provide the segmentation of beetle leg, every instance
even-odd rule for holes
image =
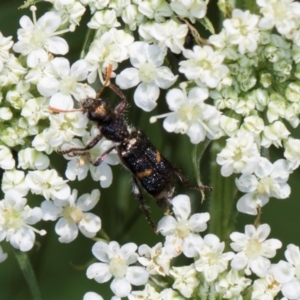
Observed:
[[[146,219],[155,232],[157,233],[157,228],[153,220],[150,215],[150,212],[145,202],[145,200],[138,185],[137,181],[135,177],[133,177],[133,192],[136,198],[139,202],[139,204],[140,208],[145,215]]]

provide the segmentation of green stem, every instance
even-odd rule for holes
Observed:
[[[234,176],[226,177],[222,177],[220,170],[220,166],[216,162],[215,158],[216,156],[224,146],[224,141],[217,141],[213,143],[211,151],[212,153],[212,161],[211,184],[213,189],[210,196],[209,207],[210,212],[209,231],[215,234],[219,237],[221,241],[225,241],[227,248],[229,244],[229,234],[233,231],[235,223],[235,219],[237,215],[234,211],[235,199],[237,189],[236,189],[234,180]]]
[[[81,59],[85,57],[94,38],[95,34],[96,31],[92,29],[89,28],[86,34],[82,49],[81,54],[80,52],[80,57]]]
[[[27,254],[28,253],[17,250],[14,251],[14,252],[19,265],[21,269],[29,287],[32,297],[33,300],[40,300],[42,299],[39,287],[37,282],[36,277],[29,259]]]
[[[200,161],[203,155],[203,154],[210,143],[212,141],[208,139],[207,138],[204,142],[193,146],[192,151],[192,163],[193,167],[194,175],[196,178],[197,183],[199,186],[202,185],[201,179],[200,168]]]

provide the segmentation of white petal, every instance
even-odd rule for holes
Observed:
[[[296,265],[300,265],[300,254],[299,247],[295,245],[291,244],[290,243],[287,247],[287,250],[285,252],[285,256],[288,261],[289,262],[296,266]]]
[[[240,270],[244,268],[246,267],[244,266],[246,266],[248,262],[248,258],[246,257],[244,253],[239,253],[232,259],[231,263],[231,267],[236,270]]]
[[[92,213],[84,213],[82,220],[79,222],[78,226],[81,232],[86,236],[90,238],[95,236],[97,232],[101,229],[101,220],[99,217]]]
[[[55,78],[43,77],[39,82],[37,86],[37,88],[40,94],[46,97],[47,97],[51,96],[57,92],[59,87],[59,83],[57,79]]]
[[[68,243],[72,241],[77,237],[78,233],[78,228],[76,224],[72,222],[68,222],[65,218],[60,218],[56,224],[55,229],[56,233],[59,235],[60,235],[59,241],[63,243]]]
[[[103,298],[101,296],[94,292],[88,292],[84,295],[83,300],[103,300]]]
[[[147,57],[148,62],[155,67],[160,67],[163,63],[165,55],[164,53],[159,46],[153,44],[149,46],[146,51]]]
[[[20,26],[25,29],[29,31],[33,30],[34,26],[34,25],[31,19],[27,16],[22,16],[19,22]]]
[[[203,240],[199,235],[195,234],[189,234],[184,240],[182,246],[184,255],[187,257],[194,257],[198,255],[200,253],[198,252],[201,246],[202,244],[203,246]]]
[[[120,278],[114,278],[114,279],[111,284],[110,287],[113,292],[116,296],[123,297],[127,297],[131,291],[131,286],[129,282],[128,282],[126,278],[118,279]]]
[[[57,28],[61,25],[61,19],[58,13],[52,12],[47,12],[38,19],[37,23],[40,28],[45,30],[45,33],[51,33],[55,32]]]
[[[71,75],[75,77],[77,81],[82,81],[86,79],[87,77],[88,69],[88,65],[86,61],[82,59],[81,59],[72,64],[70,72]]]
[[[206,223],[210,218],[210,217],[209,213],[196,213],[191,216],[189,220],[189,226],[192,231],[197,232],[201,232],[207,229],[207,225]]]
[[[121,247],[120,252],[122,257],[126,262],[129,265],[135,263],[137,260],[137,256],[138,256],[136,252],[137,248],[137,245],[134,243],[126,243]]]
[[[295,269],[292,264],[281,260],[276,264],[271,266],[271,271],[276,281],[277,281],[282,284],[291,281],[295,274]]]
[[[116,84],[122,89],[127,89],[136,86],[140,81],[138,71],[136,68],[128,68],[124,70],[116,77]]]
[[[191,208],[190,199],[187,195],[179,195],[175,197],[174,197],[171,202],[173,207],[173,210],[177,220],[187,220],[191,212]]]
[[[34,224],[38,222],[42,219],[43,215],[42,211],[40,207],[35,207],[31,209],[29,214],[28,215],[24,220],[27,224],[31,225]]]
[[[47,200],[42,202],[41,206],[43,214],[43,220],[48,221],[48,220],[55,221],[62,213],[62,207],[59,207],[55,205],[52,201],[47,201]]]
[[[109,248],[108,244],[104,242],[100,241],[98,242],[97,242],[93,245],[92,250],[93,255],[99,260],[103,262],[107,262],[107,264],[110,260],[108,256]]]
[[[46,51],[43,49],[36,49],[38,50],[34,50],[28,54],[27,59],[27,65],[31,68],[35,68],[40,64],[44,63],[48,60],[48,56]]]
[[[188,128],[186,134],[189,136],[191,143],[196,144],[197,144],[204,140],[206,135],[206,131],[203,126],[199,123],[197,122],[193,122]]]
[[[147,61],[146,53],[149,46],[149,44],[145,42],[143,42],[137,41],[139,42],[135,42],[131,45],[129,47],[130,61],[132,65],[136,68],[138,68]]]
[[[264,241],[269,235],[271,231],[271,229],[269,225],[267,224],[263,224],[259,225],[256,231],[257,231],[257,237],[260,242]],[[249,227],[250,229],[249,225],[246,225],[245,228],[245,233],[246,235]]]
[[[184,103],[186,103],[187,99],[186,95],[185,95],[181,89],[180,89],[174,88],[176,89],[171,89],[167,94],[166,96],[166,100],[170,109],[170,110],[177,111],[179,110]]]
[[[298,298],[300,295],[300,281],[295,278],[296,279],[293,279],[287,283],[284,284],[282,288],[282,294],[289,299],[298,299]]]
[[[137,286],[145,284],[148,280],[149,276],[148,272],[142,267],[134,266],[130,267],[129,266],[126,274],[126,278],[128,281],[130,283]]]
[[[144,110],[148,112],[154,109],[157,105],[156,100],[158,99],[160,91],[156,84],[154,83],[146,83],[142,82],[137,88],[134,94],[134,100],[137,106]]]
[[[55,73],[59,75],[59,77],[63,79],[65,77],[69,76],[70,72],[70,64],[68,60],[62,57],[55,57],[51,62],[51,64],[55,72]]]
[[[262,178],[267,176],[272,173],[273,168],[273,164],[267,159],[263,157],[260,157],[259,159],[259,163],[256,169],[255,168],[255,173],[258,177]]]
[[[266,258],[261,256],[251,262],[251,267],[250,267],[253,272],[254,273],[258,276],[260,277],[264,277],[267,273],[269,268],[270,268],[271,264],[269,260]]]
[[[88,211],[94,208],[97,203],[98,203],[100,196],[100,192],[98,189],[94,189],[91,194],[84,194],[80,196],[77,200],[76,205],[83,211]]]
[[[27,228],[21,227],[10,237],[10,242],[12,245],[14,247],[24,252],[27,251],[29,251],[33,246],[35,239],[35,235],[31,229]]]
[[[112,274],[110,272],[109,267],[107,264],[103,263],[94,263],[88,267],[86,274],[89,279],[94,279],[99,283],[103,283],[109,281],[112,276]]]
[[[74,102],[72,98],[69,94],[63,94],[59,92],[57,92],[50,98],[49,105],[50,106],[57,109],[64,110],[72,110],[74,106]]]
[[[156,69],[156,73],[155,82],[159,87],[163,89],[167,89],[177,81],[178,75],[174,76],[174,75],[168,67],[161,67]]]
[[[258,181],[255,175],[243,175],[239,177],[241,178],[235,180],[235,182],[237,186],[240,191],[246,193],[250,193],[255,191],[258,185]]]
[[[176,225],[177,223],[176,219],[172,216],[165,216],[159,221],[157,227],[157,231],[161,233],[162,235],[166,236],[174,233],[176,229]]]
[[[46,45],[45,45],[49,51],[50,52],[56,54],[64,55],[69,51],[69,47],[67,42],[62,38],[57,36],[52,36],[46,40]]]

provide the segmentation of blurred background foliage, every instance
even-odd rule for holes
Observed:
[[[84,237],[80,233],[76,240],[69,244],[60,244],[54,230],[55,222],[45,222],[41,225],[47,232],[46,236],[36,238],[36,245],[28,254],[37,277],[44,300],[63,299],[81,299],[86,291],[95,291],[102,295],[104,299],[111,299],[111,294],[108,284],[100,285],[94,281],[87,279],[85,274],[86,268],[93,260],[91,249],[94,242]],[[106,189],[101,189],[101,195],[100,202],[93,211],[102,218],[102,227],[111,240],[115,240],[122,244],[129,242],[134,242],[140,245],[146,242],[150,247],[163,240],[162,236],[155,234],[145,220],[131,191],[131,174],[121,166],[112,167],[114,176],[113,185]],[[168,159],[188,176],[191,183],[196,183],[196,178],[193,173],[192,162],[192,147],[187,136],[165,133],[161,121],[150,125],[149,120],[151,116],[169,111],[164,100],[158,102],[158,107],[150,113],[143,112],[132,104],[128,110],[128,122],[143,130]],[[289,182],[292,188],[291,198],[284,200],[271,199],[269,204],[263,208],[261,223],[269,223],[272,229],[270,237],[280,239],[285,246],[279,251],[276,257],[276,261],[284,258],[285,247],[290,242],[300,246],[300,173],[297,169],[291,176]],[[20,270],[12,248],[5,242],[1,242],[2,247],[9,255],[8,259],[0,265],[0,300],[24,300],[31,299],[24,277]],[[4,36],[12,36],[15,42],[20,17],[25,14],[31,16],[29,9],[21,10],[17,8],[24,3],[19,0],[0,0],[0,30]],[[73,62],[79,58],[87,27],[82,26],[73,33],[65,35],[70,47],[70,52],[67,57]],[[206,150],[201,162],[201,177],[204,184],[211,185],[211,172],[212,166],[220,174],[215,162],[215,156],[211,154],[211,144]],[[202,205],[200,193],[186,189],[178,184],[176,194],[183,193],[188,194],[192,200],[193,212],[203,212],[209,210],[210,200],[210,194],[206,194],[206,200]],[[99,183],[94,182],[90,177],[81,182],[70,182],[70,187],[78,189],[80,195],[99,187]],[[214,194],[225,195],[223,189],[233,186],[234,176],[223,179],[219,176],[213,180],[220,180],[220,185],[213,186]],[[255,218],[251,216],[238,215],[234,224],[236,230],[243,232],[245,225],[253,223]],[[57,168],[60,173],[64,174],[66,162],[61,156],[53,154],[52,159],[53,167]],[[152,214],[153,219],[157,222],[163,215],[162,211],[156,206],[154,200],[147,198]],[[270,153],[272,161],[282,157],[283,153],[282,149],[272,148]],[[217,20],[217,9],[215,3],[210,3],[209,8],[209,18]],[[37,13],[38,17],[50,7],[50,3],[39,3]],[[110,99],[114,104],[120,100],[109,90],[103,96]],[[38,205],[42,201],[41,197],[27,198],[31,206]],[[295,137],[300,137],[299,129],[293,130],[289,127]],[[131,103],[132,91],[124,92]],[[88,10],[82,24],[89,20]],[[184,262],[180,258],[174,263],[179,265]],[[235,207],[229,208],[235,215]],[[233,200],[224,198],[225,203]],[[162,91],[161,100],[166,95]]]

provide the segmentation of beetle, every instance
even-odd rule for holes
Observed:
[[[168,213],[171,199],[174,193],[176,178],[179,178],[186,187],[199,190],[212,190],[207,186],[194,186],[189,184],[187,179],[180,170],[174,167],[157,149],[143,132],[127,124],[124,118],[124,112],[128,105],[125,95],[115,86],[111,84],[109,86],[121,97],[122,101],[114,108],[105,100],[99,97],[106,84],[104,84],[99,93],[97,98],[86,98],[81,103],[81,111],[87,114],[88,119],[96,123],[100,133],[96,136],[83,148],[72,148],[65,150],[60,150],[59,153],[65,155],[76,156],[87,155],[89,162],[95,166],[100,165],[112,150],[116,150],[121,162],[132,174],[133,188],[133,192],[140,204],[140,208],[144,213],[149,224],[156,232],[156,226],[150,215],[149,209],[146,205],[141,189],[141,187],[156,200],[157,204],[163,209],[165,213]],[[96,146],[103,137],[113,142],[113,146],[106,151],[93,162],[86,151]],[[52,111],[63,112],[54,108],[50,108]],[[109,76],[107,76],[105,83],[110,80]],[[107,74],[112,73],[109,68]]]

